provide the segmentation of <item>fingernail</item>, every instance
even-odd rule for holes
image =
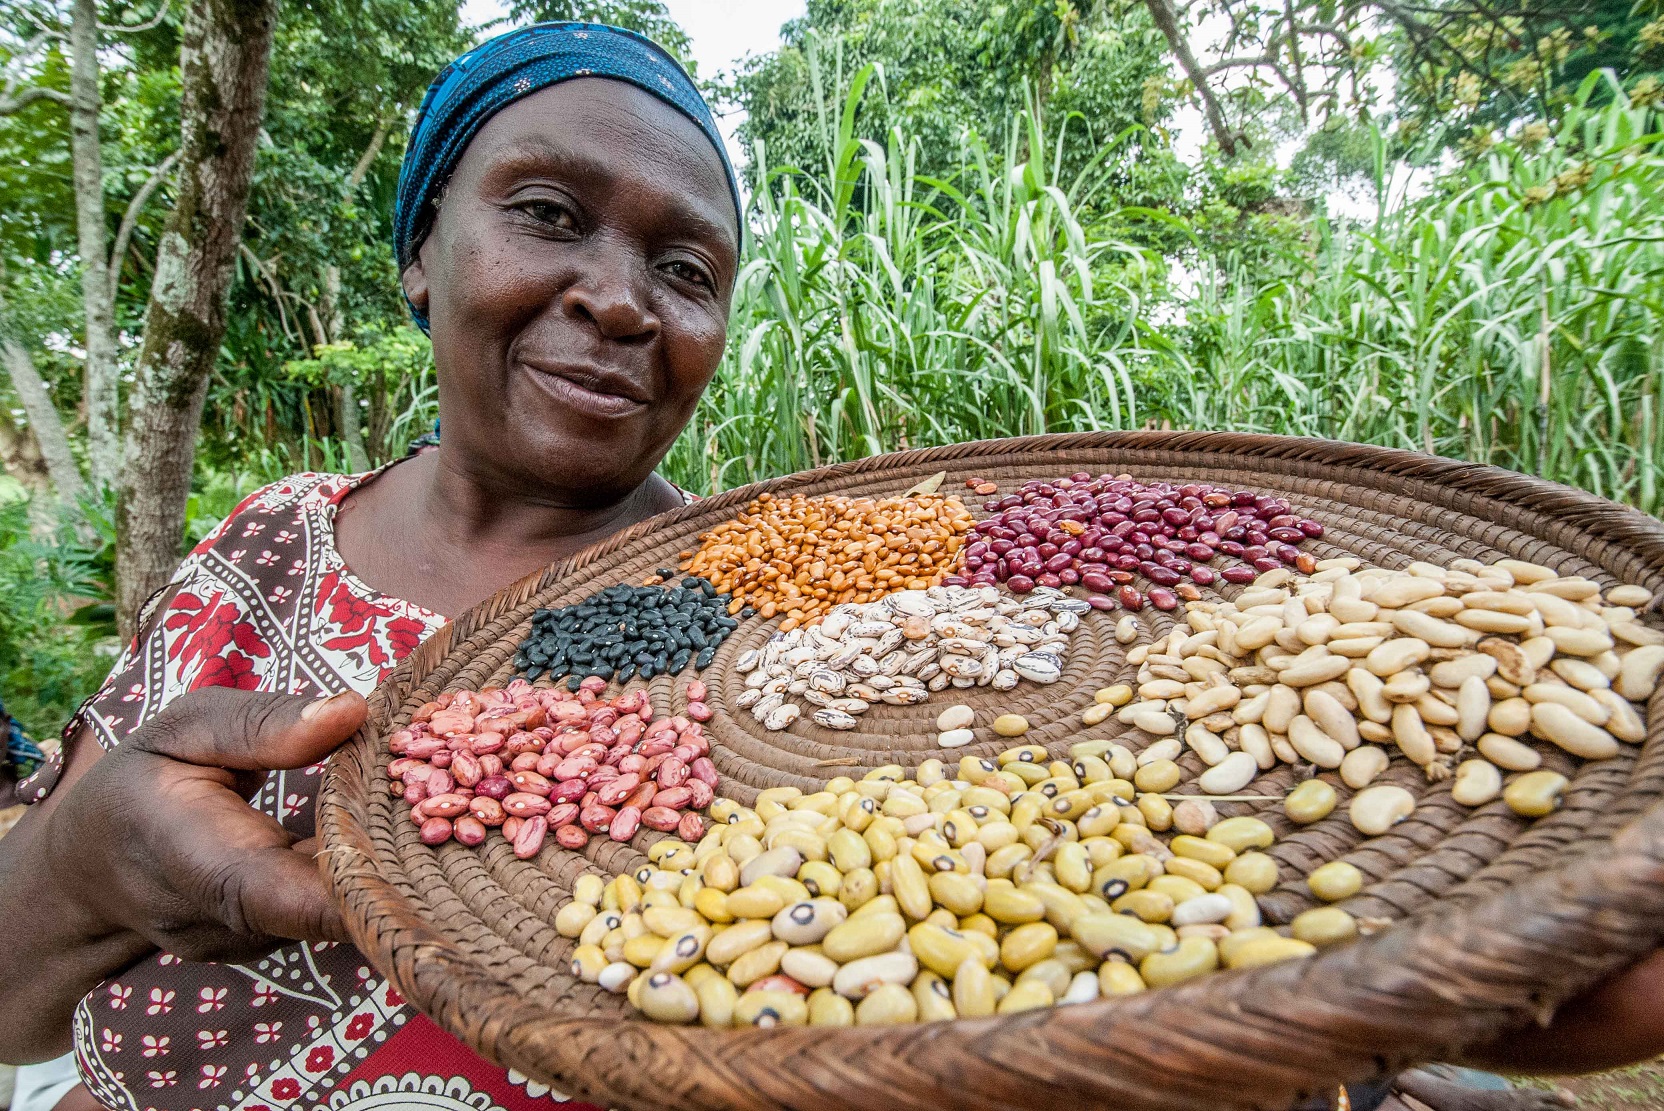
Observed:
[[[300,715],[302,722],[309,722],[331,704],[339,701],[344,698],[350,697],[350,692],[341,692],[313,702],[304,707]]]

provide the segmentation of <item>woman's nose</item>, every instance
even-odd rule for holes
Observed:
[[[614,252],[608,252],[612,256],[595,259],[567,288],[562,296],[562,306],[567,313],[593,323],[604,337],[617,342],[640,343],[649,341],[659,333],[660,323],[650,306],[639,275]]]

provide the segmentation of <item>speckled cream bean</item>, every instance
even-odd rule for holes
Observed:
[[[1531,711],[1532,733],[1552,742],[1571,754],[1587,759],[1606,759],[1617,754],[1619,748],[1617,740],[1609,732],[1590,722],[1568,707],[1558,702],[1543,701],[1533,704]]]
[[[1232,753],[1219,763],[1211,767],[1198,778],[1197,784],[1203,792],[1213,795],[1228,795],[1236,793],[1248,785],[1259,774],[1260,766],[1253,755],[1244,750]]]
[[[1502,792],[1502,775],[1498,768],[1488,761],[1481,759],[1469,759],[1457,766],[1451,792],[1453,800],[1463,805],[1471,807],[1481,806],[1495,799]]]
[[[1388,768],[1391,759],[1386,751],[1374,745],[1363,745],[1346,754],[1340,766],[1339,775],[1346,786],[1358,791],[1366,788]]]

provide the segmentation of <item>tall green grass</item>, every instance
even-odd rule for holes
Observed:
[[[772,171],[755,201],[757,230],[736,293],[729,354],[694,420],[664,465],[673,480],[702,491],[901,447],[1046,431],[1162,426],[1306,434],[1384,444],[1479,460],[1574,484],[1657,513],[1662,502],[1661,375],[1664,371],[1664,142],[1657,113],[1630,105],[1607,76],[1592,75],[1550,139],[1532,148],[1506,141],[1417,201],[1387,207],[1362,228],[1313,219],[1303,248],[1273,272],[1201,253],[1189,259],[1196,289],[1182,296],[1167,284],[1168,261],[1147,248],[1102,237],[1083,225],[1082,212],[1102,213],[1115,147],[1071,181],[1058,180],[1060,127],[1029,110],[999,150],[968,134],[955,167],[919,167],[916,144],[895,133],[881,143],[853,135],[849,120],[872,75],[863,70],[821,122],[828,160],[812,174]]]

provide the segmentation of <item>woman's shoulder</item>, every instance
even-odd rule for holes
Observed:
[[[199,556],[220,545],[229,538],[234,539],[239,526],[246,531],[252,523],[258,525],[249,537],[266,530],[259,520],[286,517],[300,518],[309,510],[332,510],[347,494],[375,472],[354,475],[317,472],[300,472],[272,482],[251,492],[193,548],[191,555]]]

